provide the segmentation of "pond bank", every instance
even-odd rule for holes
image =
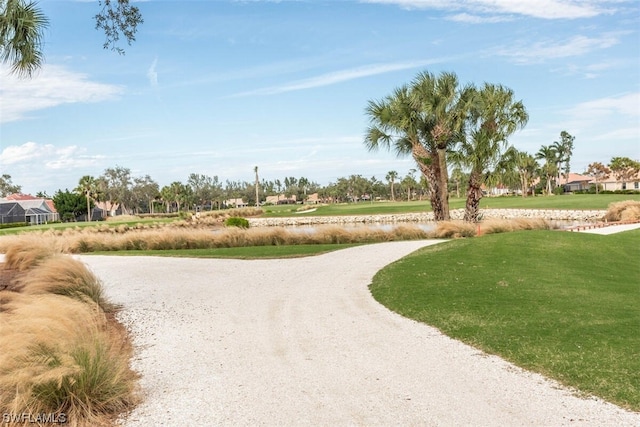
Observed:
[[[433,212],[416,213],[336,216],[308,216],[261,218],[248,218],[251,227],[256,227],[319,225],[368,224],[391,223],[421,223],[434,221]],[[564,210],[542,209],[481,209],[482,218],[490,219],[540,218],[552,221],[572,221],[581,222],[596,221],[602,219],[607,210]],[[464,209],[455,209],[450,212],[452,220],[462,220],[464,213]]]

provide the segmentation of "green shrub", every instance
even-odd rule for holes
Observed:
[[[29,223],[25,222],[15,222],[17,223],[12,223],[0,224],[0,229],[9,228],[11,228],[24,227],[29,225]]]
[[[230,217],[225,220],[225,226],[230,227],[249,228],[249,222],[247,219],[240,217]]]

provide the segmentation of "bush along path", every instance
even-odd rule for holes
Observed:
[[[116,307],[105,298],[101,282],[79,261],[32,242],[24,243],[7,249],[4,264],[0,264],[0,325],[2,329],[0,336],[0,410],[3,415],[3,424],[94,426],[111,426],[118,416],[131,410],[138,402],[137,375],[129,367],[132,350],[127,332],[115,319]]]

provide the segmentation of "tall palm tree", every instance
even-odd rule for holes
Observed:
[[[452,159],[457,163],[470,169],[464,219],[469,222],[477,222],[479,213],[479,203],[483,195],[481,187],[491,179],[497,168],[504,169],[502,164],[507,159],[506,152],[509,136],[526,125],[528,118],[528,114],[522,102],[514,100],[514,95],[512,90],[505,87],[486,83],[481,89],[470,87],[466,89],[467,93],[462,95],[469,100],[467,114],[466,135],[451,154]]]
[[[21,77],[30,77],[34,71],[40,68],[43,62],[43,55],[42,51],[44,30],[48,25],[48,20],[34,2],[27,3],[22,0],[0,0],[0,61],[11,64],[11,71]]]
[[[523,151],[514,150],[513,163],[519,178],[523,198],[527,197],[528,191],[532,184],[535,177],[538,165],[533,155]],[[531,194],[535,197],[535,189]]]
[[[409,86],[403,85],[381,101],[369,101],[366,111],[372,123],[365,136],[365,145],[371,152],[380,148],[393,149],[398,156],[411,155],[429,185],[430,200],[436,220],[444,219],[442,212],[438,207],[439,191],[439,186],[432,156],[419,137],[420,117],[411,99],[411,90]]]
[[[395,181],[398,176],[398,172],[396,171],[390,171],[386,174],[385,178],[390,184],[391,197],[392,201],[395,201],[395,196],[394,187]]]
[[[570,170],[570,160],[573,153],[574,144],[575,137],[571,135],[566,131],[562,131],[560,135],[560,141],[554,141],[553,146],[555,148],[557,156],[556,160],[557,174],[558,182],[562,171],[565,175],[565,186],[568,182]]]
[[[558,172],[558,168],[557,164],[558,154],[556,149],[553,145],[547,146],[543,145],[535,155],[536,159],[544,161],[544,163],[541,168],[541,174],[545,176],[546,180],[546,194],[550,196],[553,192],[553,183]]]
[[[381,147],[394,150],[399,156],[410,154],[429,185],[430,200],[436,221],[450,219],[449,210],[447,184],[448,178],[446,152],[460,138],[462,126],[464,122],[464,103],[456,74],[450,73],[442,73],[437,77],[427,72],[422,72],[416,77],[411,84],[402,86],[381,101],[370,101],[366,110],[372,123],[365,137],[365,144],[369,150],[375,150]]]
[[[256,166],[254,167],[255,179],[255,185],[256,203],[256,207],[258,207],[260,206],[259,201],[259,181],[258,170],[258,166]]]
[[[75,191],[80,194],[86,197],[87,211],[87,220],[90,221],[92,220],[91,207],[91,201],[96,199],[98,195],[98,182],[93,176],[85,175],[79,181],[78,186]]]
[[[438,184],[437,193],[437,207],[442,213],[442,219],[446,220],[450,219],[449,211],[448,188],[447,151],[461,140],[469,101],[468,88],[460,88],[456,73],[444,72],[437,76],[427,72],[421,72],[414,80],[412,86],[412,101],[420,116],[420,124],[419,133],[430,155],[433,171]]]

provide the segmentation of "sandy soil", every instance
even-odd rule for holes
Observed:
[[[175,425],[325,425],[534,426],[640,426],[640,414],[627,412],[600,400],[579,398],[556,384],[442,335],[435,329],[391,313],[372,298],[367,288],[376,270],[433,241],[387,243],[357,247],[315,257],[281,260],[211,260],[127,257],[80,256],[103,281],[110,299],[125,306],[119,317],[132,332],[137,350],[133,368],[142,373],[141,383],[146,399],[125,421],[126,426]]]

